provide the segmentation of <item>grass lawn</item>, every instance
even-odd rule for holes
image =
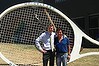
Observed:
[[[3,44],[5,43],[0,43],[0,52],[7,58],[13,62],[17,64],[40,64],[40,66],[42,66],[42,54],[36,49],[34,45],[30,45],[16,44],[5,44],[7,43]],[[94,56],[96,55],[92,56],[89,56],[78,59],[73,62],[69,63],[68,66],[99,66],[99,56],[98,55]],[[96,51],[94,52],[98,51],[99,53],[99,48],[84,48],[80,53],[80,54],[88,52],[93,52]],[[0,60],[0,64],[6,64],[1,58]]]
[[[83,57],[79,59],[78,59],[75,61],[68,64],[68,66],[99,66],[99,55],[92,55],[94,56],[89,56]],[[99,52],[99,48],[84,48],[80,53],[80,54],[88,52]]]
[[[36,49],[34,45],[30,45],[16,44],[2,44],[1,42],[0,47],[0,52],[7,58],[11,61],[17,64],[25,64],[23,65],[28,64],[42,64],[42,59],[41,61],[42,57],[42,54]],[[4,64],[5,62],[0,59],[0,64]]]

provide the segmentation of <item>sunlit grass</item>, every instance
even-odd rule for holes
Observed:
[[[42,54],[36,49],[34,45],[30,45],[20,44],[5,44],[7,43],[3,44],[1,42],[0,47],[0,52],[8,59],[17,64],[33,64],[42,63],[42,59],[41,61],[42,57]],[[0,61],[1,64],[5,62]]]
[[[68,66],[99,66],[99,55],[93,55],[91,56],[82,57],[82,58],[76,60],[76,61],[69,63]],[[84,48],[83,51],[80,52],[80,54],[86,53],[89,52],[99,52],[99,48]]]
[[[41,53],[36,49],[34,45],[30,45],[18,44],[5,44],[7,43],[3,44],[5,43],[0,43],[0,52],[7,58],[13,62],[17,64],[41,64],[41,66],[42,66],[42,53]],[[93,55],[95,56],[89,56],[78,59],[73,62],[69,63],[68,66],[99,66],[99,62],[98,64],[99,60],[99,56],[97,55]],[[89,52],[99,52],[99,48],[83,48],[83,50],[79,53],[81,54]],[[1,58],[0,60],[0,64],[6,64]],[[54,65],[56,66],[56,64]]]

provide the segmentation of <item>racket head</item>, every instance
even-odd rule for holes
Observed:
[[[7,57],[7,59],[12,61],[13,63],[18,64],[38,64],[42,63],[42,58],[41,60],[42,54],[38,52],[34,46],[35,40],[41,33],[47,30],[47,26],[51,24],[45,12],[44,13],[44,9],[46,9],[50,16],[56,28],[59,27],[63,29],[64,30],[64,34],[66,34],[70,41],[71,46],[73,46],[72,52],[71,53],[71,57],[69,62],[71,62],[77,59],[85,56],[95,54],[99,54],[97,53],[82,54],[79,54],[82,42],[82,37],[83,37],[96,44],[99,45],[99,42],[95,41],[97,40],[94,40],[88,36],[83,32],[74,24],[72,20],[71,20],[65,15],[62,12],[51,6],[46,4],[34,2],[27,2],[29,3],[24,3],[13,6],[9,8],[2,13],[0,15],[0,19],[1,35],[1,41],[0,39],[1,44],[1,48],[2,50],[0,52],[6,57]],[[30,58],[35,59],[40,58],[40,61],[36,60],[35,62],[27,62],[27,60],[31,60]],[[25,51],[23,53],[22,51],[25,47]],[[15,50],[19,50],[15,53],[14,53]],[[28,56],[28,57],[26,61],[26,56]],[[10,51],[6,53],[5,52],[7,51]],[[25,53],[25,59],[24,56],[23,56]],[[2,49],[4,49],[6,48],[6,50],[4,50]],[[9,48],[13,48],[11,49],[9,50]],[[17,55],[12,55],[15,54]],[[3,47],[5,46],[5,48]],[[14,51],[12,51],[13,49]],[[21,54],[22,52],[23,54]],[[34,52],[35,51],[37,52]],[[17,53],[19,54],[16,54]],[[39,55],[41,56],[38,56]],[[21,58],[23,59],[20,59]],[[17,61],[18,60],[20,61]]]
[[[44,13],[44,9],[46,9],[50,16],[56,28],[59,27],[63,29],[64,30],[64,34],[66,34],[70,41],[70,43],[73,47],[74,41],[74,32],[72,27],[68,21],[64,17],[65,15],[61,12],[55,8],[49,5],[41,3],[33,2],[30,2],[26,3],[18,4],[9,8],[2,13],[0,15],[1,31],[1,38],[0,43],[1,43],[0,45],[1,49],[0,51],[3,55],[6,58],[17,65],[20,64],[26,64],[24,65],[31,64],[40,64],[41,66],[42,62],[42,54],[36,50],[35,45],[34,47],[35,43],[35,39],[43,32],[47,30],[47,26],[51,24],[45,12]],[[40,58],[39,59],[39,60],[36,59]]]

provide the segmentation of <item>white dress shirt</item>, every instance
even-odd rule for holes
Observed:
[[[53,32],[50,34],[49,32],[45,32],[43,33],[36,39],[35,44],[36,42],[36,47],[40,50],[42,51],[43,49],[46,50],[52,50],[51,43],[53,44],[54,46],[54,39],[55,33]],[[41,47],[40,42],[40,40],[43,44],[43,47]],[[50,41],[50,35],[51,37],[51,42]]]

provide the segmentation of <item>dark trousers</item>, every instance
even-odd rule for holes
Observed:
[[[50,50],[49,50],[45,53],[43,53],[43,66],[47,66],[48,64],[48,60],[49,62],[49,66],[54,66],[54,62],[55,52],[53,52]]]

